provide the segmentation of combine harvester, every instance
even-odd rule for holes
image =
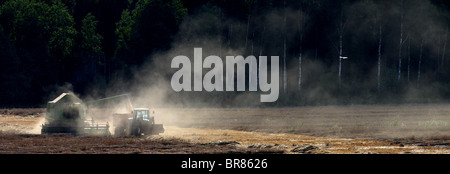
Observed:
[[[147,108],[133,108],[127,94],[120,95],[97,100],[88,102],[84,102],[73,94],[71,93],[63,93],[52,101],[48,102],[46,110],[46,123],[42,125],[41,134],[54,134],[58,133],[80,135],[111,135],[109,128],[110,128],[109,123],[97,123],[91,118],[90,120],[85,118],[88,112],[90,106],[115,100],[122,99],[126,99],[127,111],[129,113],[117,113],[113,114],[113,123],[115,127],[115,135],[133,135],[137,136],[144,135],[153,135],[163,133],[164,129],[162,124],[155,124],[154,117],[150,115],[150,110]]]
[[[103,124],[96,123],[93,119],[89,120],[85,118],[87,110],[86,104],[80,99],[71,93],[63,93],[52,101],[47,103],[46,114],[46,123],[42,125],[41,134],[51,134],[60,133],[80,135],[110,135],[109,128],[109,123]]]

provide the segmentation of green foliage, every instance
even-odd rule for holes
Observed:
[[[175,19],[178,24],[181,23],[181,22],[186,15],[187,17],[188,11],[188,9],[184,7],[182,1],[180,0],[172,0],[172,5],[171,5],[174,11],[174,13]]]
[[[74,21],[71,15],[66,8],[64,4],[59,1],[55,1],[55,3],[45,10],[43,14],[40,17],[40,18],[44,24],[44,28],[46,32],[50,33],[50,37],[49,44],[50,50],[58,56],[66,57],[71,54],[74,43],[74,39],[77,33],[73,26],[74,26]]]
[[[82,38],[81,48],[95,53],[99,53],[102,52],[101,45],[101,44],[103,37],[99,34],[96,32],[96,28],[98,21],[94,19],[96,18],[90,13],[89,12],[83,20],[82,19],[81,34],[81,40]]]
[[[2,5],[0,11],[0,18],[3,20],[2,25],[9,34],[9,36],[14,43],[19,44],[25,44],[26,46],[33,47],[33,45],[28,45],[29,39],[37,39],[41,43],[47,44],[51,55],[64,57],[71,54],[74,43],[74,38],[77,32],[74,28],[74,20],[64,5],[59,1],[55,1],[51,4],[47,4],[43,2],[26,0],[15,0],[13,1],[9,1]]]
[[[125,9],[122,13],[120,21],[116,23],[116,28],[115,33],[117,36],[117,44],[116,53],[118,50],[127,49],[128,49],[127,44],[127,43],[130,39],[134,21],[132,18],[131,14],[128,9]]]
[[[121,19],[116,24],[115,33],[117,37],[117,43],[115,52],[115,56],[121,59],[125,60],[127,64],[139,64],[143,62],[143,57],[151,53],[155,50],[167,49],[173,37],[176,33],[177,27],[181,21],[187,14],[187,9],[185,8],[180,0],[140,0],[136,2],[134,9],[126,9],[122,12]],[[124,56],[128,58],[120,58]]]

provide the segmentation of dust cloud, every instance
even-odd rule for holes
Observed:
[[[44,124],[46,120],[45,121],[45,116],[45,115],[38,118],[36,123],[32,126],[31,130],[26,131],[26,133],[33,134],[41,134],[42,124]]]

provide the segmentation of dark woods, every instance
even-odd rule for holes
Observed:
[[[136,83],[136,73],[145,66],[159,61],[170,62],[173,56],[166,56],[162,59],[154,56],[170,52],[174,54],[192,54],[173,51],[173,47],[184,47],[191,52],[194,47],[202,47],[210,53],[223,57],[231,52],[245,55],[280,56],[280,98],[267,106],[287,106],[330,104],[361,104],[415,102],[441,102],[450,100],[450,70],[448,32],[450,21],[450,3],[444,0],[397,0],[393,1],[355,0],[330,1],[324,0],[174,0],[0,0],[0,105],[4,107],[19,107],[40,106],[63,90],[71,90],[83,96],[95,91],[101,95],[110,93],[133,92],[125,87],[116,88],[116,81],[127,82],[132,86]],[[216,106],[223,106],[236,97],[228,94],[218,101]],[[169,83],[170,73],[162,75]],[[177,98],[190,96],[177,93]]]

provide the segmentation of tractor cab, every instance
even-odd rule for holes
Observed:
[[[149,123],[154,124],[154,117],[150,116],[150,110],[147,108],[135,108],[133,112],[133,119],[137,121],[151,122]]]

